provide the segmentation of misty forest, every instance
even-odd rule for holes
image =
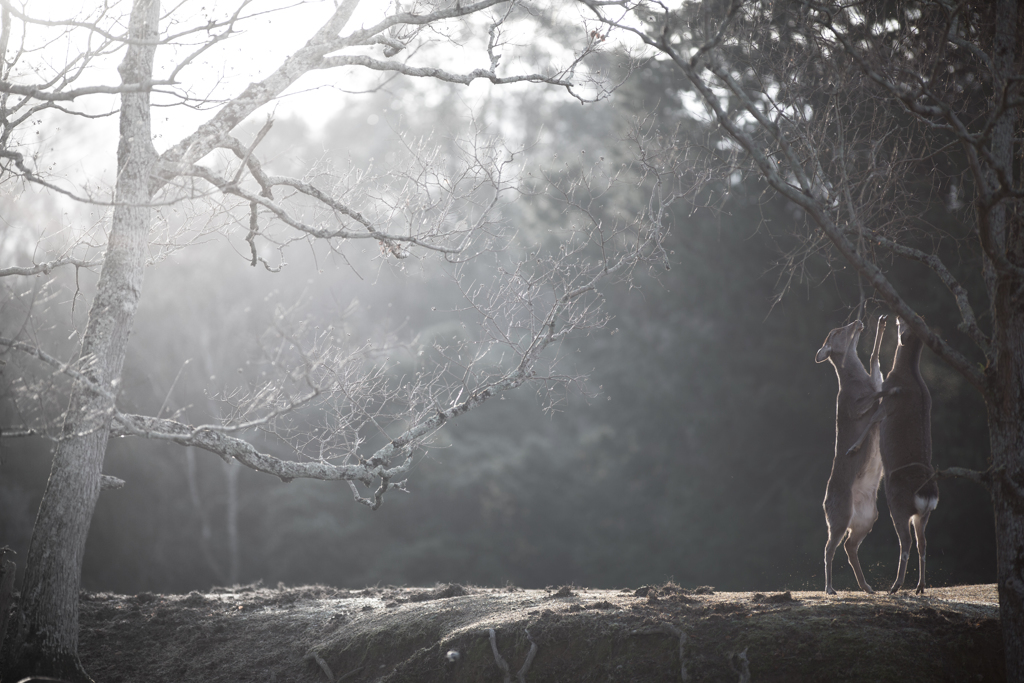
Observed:
[[[374,641],[296,648],[300,669],[270,660],[253,680],[502,680],[697,680],[799,680],[772,646],[814,651],[819,608],[884,643],[906,619],[925,629],[983,680],[1024,678],[1024,118],[1023,19],[1016,2],[736,0],[527,2],[198,0],[46,3],[0,0],[0,676],[5,683],[40,674],[67,680],[250,680],[238,672],[197,671],[201,640],[243,649],[243,635],[189,638],[183,617],[228,619],[225,600],[248,617],[305,601],[336,610],[329,629],[361,633],[371,615],[427,609],[413,636],[380,631],[411,648],[401,661],[375,654]],[[942,492],[927,525],[927,589],[919,597],[916,549],[902,591],[886,595],[900,565],[900,543],[887,506],[889,464],[877,497],[878,518],[858,553],[872,596],[862,591],[842,549],[836,554],[829,598],[822,552],[830,534],[821,505],[837,453],[837,363],[814,362],[831,330],[862,321],[858,358],[866,367],[880,316],[888,316],[879,356],[884,377],[905,334],[924,343],[919,369],[930,394],[930,464],[924,477]],[[474,634],[436,625],[473,600],[527,601]],[[116,623],[129,617],[175,632],[150,649]],[[111,662],[133,647],[179,658],[165,669]],[[975,612],[940,591],[987,586],[991,610]],[[826,658],[815,665],[821,680],[867,680]],[[871,395],[883,435],[903,426],[881,416],[901,393]],[[913,655],[896,654],[878,680],[904,680]],[[790,621],[773,626],[741,625],[737,615]]]

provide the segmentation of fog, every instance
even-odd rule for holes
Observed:
[[[83,588],[119,592],[182,592],[229,584],[429,585],[440,582],[537,587],[566,584],[610,588],[665,581],[741,590],[822,589],[822,553],[827,535],[821,504],[833,454],[836,376],[813,358],[827,332],[860,314],[868,325],[860,351],[865,360],[880,307],[854,276],[810,255],[805,271],[791,280],[779,260],[790,245],[783,229],[799,212],[745,177],[712,202],[705,194],[673,206],[664,246],[672,269],[645,266],[599,290],[604,312],[548,351],[541,369],[550,379],[518,387],[444,425],[416,450],[405,491],[390,491],[377,511],[358,504],[345,482],[278,479],[177,443],[128,437],[111,440],[102,472],[126,480],[123,489],[102,491],[85,551]],[[328,117],[318,105],[280,110],[260,151],[268,174],[327,168],[341,176],[392,167],[408,170],[412,144],[427,139],[442,168],[458,150],[502,134],[522,183],[495,205],[508,229],[474,245],[477,257],[464,263],[416,247],[399,260],[378,240],[352,240],[341,248],[279,235],[250,250],[246,207],[185,202],[156,208],[150,263],[119,392],[122,410],[204,425],[238,414],[262,381],[279,387],[293,381],[272,354],[289,334],[314,342],[329,332],[348,342],[346,354],[372,359],[383,393],[374,413],[383,423],[358,431],[359,445],[328,432],[343,410],[310,403],[270,429],[256,424],[244,435],[277,458],[310,462],[355,447],[377,449],[409,419],[391,407],[411,378],[434,367],[450,406],[457,403],[471,355],[481,377],[508,360],[490,341],[487,316],[472,301],[474,289],[526,255],[554,253],[580,216],[548,190],[594,168],[629,168],[628,134],[638,115],[660,129],[707,137],[707,120],[690,115],[674,75],[653,62],[605,101],[585,106],[551,89],[491,88],[478,98],[455,87],[393,79],[368,93],[343,95]],[[70,359],[82,334],[99,267],[2,282],[1,332],[9,338],[24,330]],[[934,585],[995,581],[991,506],[982,487],[943,480],[941,501],[929,524],[929,582]],[[985,468],[987,454],[984,406],[964,380],[926,351],[921,367],[932,393],[935,464]],[[44,190],[8,183],[0,195],[0,266],[26,253],[26,234],[63,239],[70,232],[104,238],[107,210],[69,203]],[[0,440],[0,546],[11,546],[22,569],[55,441],[38,436]],[[55,392],[26,403],[26,379],[49,371],[5,351],[0,424],[15,427],[28,419],[55,420],[67,395]],[[884,584],[895,575],[899,546],[881,497],[879,520],[859,553],[870,583]],[[935,326],[951,330],[957,324],[933,304],[941,285],[908,266],[893,273]],[[600,200],[601,217],[635,213],[645,199],[615,190]],[[405,226],[407,205],[397,200],[373,218]],[[837,557],[836,588],[855,589],[852,571]],[[388,193],[395,186],[375,185],[358,176],[354,192]],[[265,121],[262,115],[247,123],[238,137],[252,140]],[[883,368],[889,368],[895,344],[891,335],[883,348]],[[68,166],[86,154],[69,142]],[[581,259],[600,259],[592,244],[581,247]],[[57,144],[78,133],[51,131]]]

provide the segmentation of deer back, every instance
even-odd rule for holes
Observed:
[[[930,474],[932,454],[931,429],[931,396],[920,370],[919,364],[923,349],[923,341],[900,320],[900,339],[892,367],[883,384],[884,397],[882,403],[884,417],[880,430],[880,444],[887,481],[891,474],[915,463],[927,466],[928,470],[917,466],[921,479],[927,479]]]

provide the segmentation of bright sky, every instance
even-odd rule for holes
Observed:
[[[285,58],[303,44],[333,13],[336,4],[331,0],[253,0],[242,15],[251,17],[239,25],[240,32],[203,55],[193,65],[180,73],[179,82],[195,96],[231,97],[245,88],[248,83],[261,79],[278,67]],[[273,106],[278,116],[298,113],[315,125],[337,106],[336,75],[326,73],[305,75],[293,91]],[[237,0],[187,0],[172,3],[165,0],[162,4],[163,13],[173,9],[172,24],[165,19],[162,28],[166,32],[203,24],[212,19],[223,20],[238,6]],[[29,2],[27,8],[31,16],[55,20],[77,19],[88,20],[95,15],[102,3],[67,0],[50,0],[46,2]],[[211,111],[187,111],[178,106],[172,117],[154,116],[154,133],[169,144],[189,132],[212,115]],[[184,39],[178,48],[162,47],[157,54],[157,69],[166,72],[179,58],[195,49],[195,44],[208,37],[204,31]],[[122,53],[118,53],[107,59],[97,61],[94,73],[88,76],[89,82],[109,84],[119,81],[115,70]],[[113,32],[122,32],[131,4],[128,0],[111,2],[112,10],[103,24]],[[376,19],[385,4],[375,1],[365,1],[349,26],[353,27]],[[80,30],[74,46],[80,46],[88,34]],[[311,90],[318,91],[312,96],[295,96]]]
[[[240,32],[202,55],[195,64],[179,73],[179,82],[196,97],[228,98],[270,73],[309,38],[335,11],[336,0],[251,0],[242,15],[250,17],[239,25]],[[345,81],[338,80],[342,74],[336,70],[307,74],[279,101],[273,105],[278,117],[298,113],[315,127],[337,109],[339,91],[360,89],[361,83],[352,83],[353,71],[345,71]],[[223,20],[235,10],[241,0],[163,0],[162,12],[171,14],[170,22],[165,16],[161,27],[165,33],[205,24],[210,20]],[[27,10],[32,16],[53,20],[78,19],[84,21],[93,20],[104,3],[67,0],[27,1]],[[179,138],[210,116],[209,112],[184,113],[177,107],[174,116],[163,125],[157,116],[154,121],[156,135]],[[180,57],[188,53],[209,36],[204,30],[183,39],[179,47],[162,46],[157,54],[157,76],[167,72]],[[377,23],[393,4],[382,0],[363,0],[346,30]],[[107,0],[112,8],[101,24],[113,33],[123,32],[131,4],[129,0]],[[120,52],[107,59],[97,61],[95,71],[87,77],[90,82],[110,84],[118,81],[115,68],[121,57]],[[486,54],[481,50],[460,50],[451,69],[462,72],[488,66]],[[75,34],[67,54],[82,48],[89,33],[83,30]],[[522,46],[535,46],[536,36],[520,36],[517,42]],[[52,63],[64,62],[68,41],[58,41],[62,50]],[[507,71],[516,71],[507,58],[515,52],[510,48],[501,66]],[[565,51],[564,59],[571,59],[571,51],[556,45],[544,49]],[[370,53],[380,57],[380,47]],[[443,36],[438,36],[437,45],[442,43]],[[53,46],[47,52],[57,54]]]
[[[336,10],[333,0],[251,0],[242,15],[251,17],[238,25],[239,32],[208,51],[178,75],[181,88],[195,98],[222,101],[238,94],[250,83],[266,77],[307,40]],[[51,112],[32,119],[22,130],[26,153],[35,156],[37,167],[78,184],[87,178],[95,184],[97,192],[110,192],[117,132],[117,116],[88,120]],[[298,114],[316,129],[343,106],[341,89],[359,90],[359,83],[339,83],[337,70],[304,75],[284,96],[253,115],[259,120],[272,112],[278,119]],[[59,68],[96,42],[96,35],[82,28],[61,37],[61,29],[32,26],[25,45],[38,51],[22,56],[20,83],[43,83]],[[216,109],[181,106],[179,98],[163,98],[171,107],[153,109],[154,142],[159,152],[176,143],[214,115]],[[174,11],[169,19],[165,16],[161,26],[164,34],[226,18],[242,0],[163,0],[162,12]],[[94,22],[104,3],[67,0],[27,1],[25,11],[35,19]],[[75,86],[120,83],[117,67],[124,55],[121,49],[94,59]],[[157,51],[156,77],[164,76],[184,56],[210,37],[206,30],[184,38],[178,46],[163,46]],[[112,34],[123,34],[131,5],[130,0],[113,0],[101,26]],[[88,96],[71,103],[70,108],[97,114],[113,111],[119,104],[117,96]],[[377,0],[365,0],[350,27],[372,21],[387,5]],[[20,22],[15,21],[8,56],[20,45]],[[161,97],[154,94],[154,103],[160,103]]]
[[[154,95],[154,103],[173,105],[168,108],[156,107],[153,112],[154,142],[160,152],[179,141],[213,116],[217,103],[237,95],[250,83],[266,77],[307,40],[335,12],[336,0],[249,0],[236,34],[201,55],[193,64],[179,73],[180,90],[199,100],[215,103],[202,108],[182,106],[180,98]],[[54,163],[51,173],[68,179],[85,177],[99,184],[97,191],[109,191],[113,169],[112,149],[117,133],[116,115],[94,122],[62,116],[42,117],[24,139],[38,145],[40,165]],[[272,112],[279,119],[295,115],[304,119],[314,131],[345,106],[348,91],[359,91],[379,75],[358,68],[307,73],[282,97],[250,117],[260,121]],[[82,1],[66,0],[26,0],[26,11],[33,17],[50,20],[94,22],[105,3],[110,8],[99,24],[113,34],[124,34],[132,0]],[[46,80],[46,68],[60,67],[87,48],[86,40],[96,41],[96,34],[80,28],[61,38],[58,30],[34,26],[30,30],[30,45],[46,46],[25,61],[43,69],[22,73],[21,82],[36,83]],[[174,33],[226,19],[244,0],[162,0],[162,34]],[[501,69],[507,73],[533,70],[513,62],[517,54],[536,47],[564,64],[581,45],[549,45],[533,35],[518,35],[504,51]],[[460,73],[489,65],[484,49],[443,51],[445,35],[431,41],[436,62]],[[176,46],[161,46],[157,53],[156,77],[165,76],[183,58],[210,38],[205,29],[185,37]],[[96,58],[76,85],[120,83],[116,68],[124,55],[120,48],[108,56]],[[383,0],[363,0],[346,30],[375,23],[393,6]],[[71,106],[97,113],[112,112],[118,105],[117,96],[82,97]],[[463,91],[465,100],[472,101],[476,92],[484,92],[490,85],[481,81]],[[16,21],[11,47],[21,40]],[[380,58],[382,48],[374,47],[368,52]],[[415,54],[417,63],[424,64],[424,53]],[[487,40],[483,30],[473,38]],[[585,39],[586,29],[580,25],[580,38]],[[580,21],[578,12],[568,20]]]

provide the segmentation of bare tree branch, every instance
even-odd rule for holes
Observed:
[[[821,173],[813,157],[813,147],[803,134],[800,126],[783,127],[768,117],[765,110],[737,80],[717,50],[723,41],[722,34],[730,13],[713,32],[714,36],[704,43],[700,59],[686,57],[680,51],[684,45],[673,42],[678,37],[667,28],[654,36],[607,17],[599,6],[590,5],[596,15],[609,26],[627,30],[638,36],[644,43],[666,55],[685,76],[720,126],[748,154],[756,169],[775,191],[804,210],[839,252],[867,281],[896,313],[904,318],[929,347],[943,358],[981,392],[985,393],[987,380],[982,371],[942,337],[929,328],[919,314],[910,307],[878,266],[859,251],[837,224],[832,212],[834,199],[820,181]],[[705,68],[713,74],[717,84],[738,101],[744,120],[731,111],[703,75]],[[813,177],[805,169],[805,160],[797,150],[797,143],[806,151],[816,172]],[[769,145],[776,145],[784,163],[780,164],[768,151]],[[767,135],[766,142],[754,139],[754,131]],[[786,113],[779,110],[780,120],[784,121]],[[782,173],[791,174],[792,181]]]
[[[987,488],[991,488],[993,474],[992,470],[980,471],[959,467],[949,467],[941,470],[937,470],[932,477],[937,479],[950,478],[955,478],[964,479],[984,486]]]
[[[865,238],[897,254],[924,263],[936,273],[953,295],[956,301],[962,317],[961,329],[970,337],[986,356],[989,354],[990,339],[979,329],[973,309],[969,301],[967,290],[956,280],[938,256],[893,241],[882,236],[865,232]]]
[[[103,264],[103,258],[87,260],[70,257],[64,257],[58,259],[23,267],[17,266],[13,266],[5,268],[0,268],[0,277],[4,277],[14,275],[21,275],[23,276],[41,274],[48,274],[56,268],[67,265],[72,265],[79,268],[90,268]]]
[[[273,177],[267,178],[268,186],[283,185],[293,187],[321,201],[338,212],[352,217],[366,227],[366,232],[354,232],[345,228],[331,229],[321,228],[309,225],[292,216],[285,208],[265,196],[254,194],[217,176],[209,170],[197,165],[192,167],[186,174],[204,179],[226,194],[238,196],[251,204],[256,204],[268,209],[280,220],[291,227],[316,238],[328,240],[335,239],[372,239],[384,242],[403,242],[446,254],[459,254],[462,248],[452,248],[431,243],[414,236],[381,232],[377,230],[357,212],[334,200],[312,186],[293,179]]]
[[[445,82],[467,85],[478,79],[484,79],[496,84],[507,84],[524,82],[543,83],[565,87],[572,87],[575,83],[561,75],[550,76],[539,74],[526,74],[502,77],[487,69],[478,69],[466,74],[460,74],[436,67],[415,67],[400,62],[380,60],[360,55],[325,57],[317,68],[336,68],[348,66],[361,66],[378,71],[387,71],[415,77],[429,78]]]

